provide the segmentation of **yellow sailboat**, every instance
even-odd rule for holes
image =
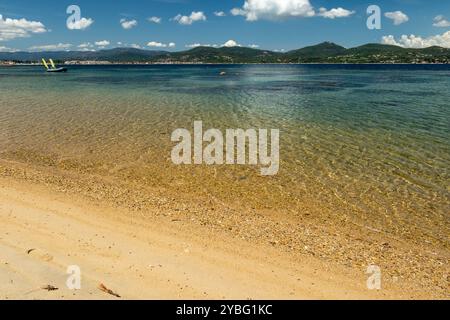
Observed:
[[[67,68],[63,67],[57,68],[53,60],[51,59],[49,59],[49,61],[51,65],[51,67],[50,67],[45,59],[42,59],[43,64],[45,67],[47,72],[51,72],[55,73],[60,72],[67,72]]]

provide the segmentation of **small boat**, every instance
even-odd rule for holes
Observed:
[[[42,59],[43,64],[46,68],[46,72],[52,73],[56,73],[67,72],[68,70],[68,69],[64,67],[60,67],[58,69],[55,65],[53,60],[51,59],[49,59],[51,65],[51,69],[48,65],[48,64],[45,59]]]
[[[67,72],[68,70],[68,69],[64,67],[59,67],[61,68],[48,69],[47,72],[56,72],[54,73],[61,72]]]

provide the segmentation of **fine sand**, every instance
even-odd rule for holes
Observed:
[[[119,299],[98,289],[101,284],[126,299],[335,299],[426,298],[427,295],[406,293],[401,286],[370,292],[365,285],[367,277],[361,269],[344,268],[309,257],[300,258],[268,246],[257,245],[216,232],[190,226],[189,224],[164,218],[142,219],[132,213],[78,197],[50,191],[45,187],[9,178],[0,178],[0,214],[1,224],[0,247],[0,299]],[[65,285],[67,277],[66,270],[69,265],[78,265],[82,272],[82,290],[70,291]],[[59,289],[52,291],[44,290],[47,285]]]

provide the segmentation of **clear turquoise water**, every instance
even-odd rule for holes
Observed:
[[[153,186],[159,185],[188,194],[204,193],[232,202],[241,200],[243,205],[287,211],[294,214],[306,211],[338,216],[375,227],[388,225],[393,231],[406,234],[417,228],[433,237],[448,240],[450,214],[450,66],[370,66],[291,65],[281,66],[246,65],[242,66],[99,66],[71,67],[67,74],[47,74],[37,67],[0,68],[0,145],[2,158],[115,177]],[[277,128],[281,130],[281,168],[278,177],[260,178],[258,169],[248,167],[175,167],[170,161],[170,135],[175,128],[192,128],[194,120],[203,120],[205,128]],[[219,77],[220,71],[227,71],[227,76]]]

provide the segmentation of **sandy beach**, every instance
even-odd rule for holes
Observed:
[[[43,76],[41,68],[22,66],[1,70],[0,96],[0,299],[155,299],[448,299],[450,290],[449,147],[448,66],[359,66],[353,65],[197,66],[73,66],[61,77]],[[279,165],[274,176],[261,175],[264,165],[237,165],[179,164],[172,158],[176,145],[171,135],[183,127],[195,140],[195,123],[201,121],[204,133],[215,127],[223,133],[232,128],[279,131]],[[79,266],[82,277],[81,290],[71,292],[66,286],[68,266]],[[367,284],[377,270],[381,290],[369,290]]]
[[[271,243],[237,237],[228,232],[195,223],[194,218],[171,215],[169,210],[153,208],[158,214],[149,219],[144,212],[122,208],[102,200],[97,200],[56,187],[52,182],[38,183],[30,170],[21,171],[29,173],[18,177],[13,171],[2,166],[2,176],[0,180],[0,217],[1,221],[0,254],[0,299],[120,299],[99,289],[101,284],[124,299],[399,299],[445,297],[439,291],[425,290],[420,284],[414,285],[406,281],[384,281],[382,290],[367,290],[365,268],[356,264],[347,266],[320,258],[319,251],[315,255],[302,254]],[[80,266],[82,274],[82,290],[71,291],[66,287],[67,267],[72,265]],[[52,291],[44,290],[48,286],[59,289]]]
[[[39,299],[92,298],[99,299],[112,298],[97,289],[100,282],[126,299],[144,298],[157,299],[181,298],[186,299],[218,299],[223,298],[244,299],[309,298],[364,298],[385,296],[368,292],[364,285],[364,277],[360,276],[359,282],[344,273],[334,274],[332,269],[308,259],[300,263],[294,261],[286,254],[277,253],[275,249],[253,246],[247,242],[214,235],[199,236],[203,231],[189,229],[177,223],[158,220],[144,225],[137,219],[126,222],[111,217],[115,210],[100,207],[86,203],[82,205],[57,194],[52,195],[34,186],[20,185],[7,180],[1,180],[1,214],[3,234],[1,241],[1,293],[3,299]],[[83,289],[72,293],[65,286],[67,265],[79,265],[82,269]],[[38,289],[47,284],[61,289],[53,292]]]

